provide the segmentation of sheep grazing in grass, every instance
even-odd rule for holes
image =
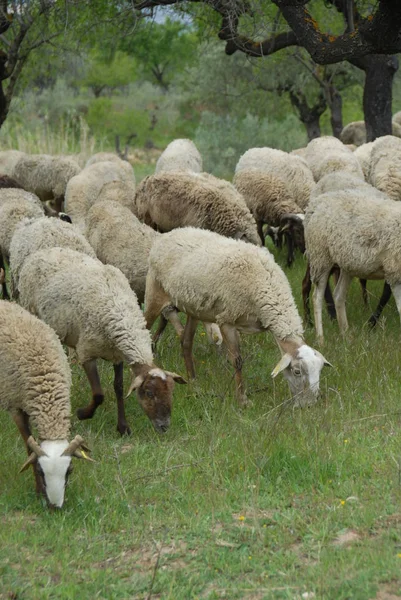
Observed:
[[[260,245],[256,224],[243,198],[235,189],[233,185],[209,175],[173,171],[165,173],[161,173],[145,178],[138,187],[136,197],[136,203],[137,215],[143,222],[164,232],[181,227],[189,226],[212,230],[224,236],[232,237]]]
[[[303,406],[315,402],[318,396],[320,371],[327,362],[322,355],[305,344],[301,321],[286,277],[267,249],[223,237],[211,232],[193,228],[185,228],[175,230],[156,239],[150,253],[145,299],[145,319],[149,329],[163,309],[171,305],[176,306],[188,315],[182,342],[184,357],[189,376],[195,376],[192,354],[192,344],[198,320],[218,323],[235,371],[237,400],[244,405],[247,399],[242,378],[242,358],[240,352],[238,331],[249,333],[271,331],[282,353],[282,358],[273,370],[273,377],[282,371],[289,383],[296,404]]]
[[[194,143],[188,139],[176,139],[170,143],[160,156],[156,164],[155,173],[170,171],[183,171],[201,173],[203,167],[202,158]]]
[[[40,155],[27,155],[21,157],[15,166],[12,175],[24,189],[37,195],[42,202],[50,201],[56,213],[61,212],[63,208],[66,187],[70,179],[78,174],[81,170],[80,166],[72,158],[60,156]]]
[[[341,141],[334,137],[328,136],[324,136],[310,141],[307,147],[305,158],[312,172],[316,182],[329,173],[339,171],[345,171],[361,179],[365,178],[358,160],[351,150],[344,145]]]
[[[18,224],[26,217],[38,218],[43,216],[44,212],[40,200],[34,195],[21,189],[15,188],[4,188],[0,190],[0,268],[5,269],[5,264],[9,262],[10,246],[13,235]],[[1,287],[4,299],[9,299],[9,294],[4,281]]]
[[[71,375],[67,360],[59,340],[51,328],[22,308],[13,303],[0,301],[0,407],[11,414],[27,447],[29,457],[20,471],[23,471],[33,464],[37,494],[44,494],[49,505],[61,508],[64,502],[65,485],[72,467],[71,462],[73,456],[90,460],[86,454],[88,450],[79,435],[68,443],[70,432],[70,395]],[[38,442],[32,437],[31,425],[37,430]],[[0,279],[5,273],[0,271]]]
[[[135,295],[121,271],[110,265],[105,265],[87,255],[65,248],[55,248],[35,252],[26,259],[20,272],[19,282],[20,304],[35,314],[54,329],[62,342],[76,351],[77,357],[84,369],[92,389],[92,401],[87,407],[78,409],[78,419],[92,418],[98,406],[103,402],[104,396],[95,361],[100,357],[113,363],[115,372],[114,385],[118,408],[118,431],[122,434],[131,432],[126,420],[123,393],[123,361],[127,362],[132,372],[133,378],[128,394],[136,389],[140,404],[157,431],[163,432],[169,427],[174,383],[186,383],[179,375],[157,368],[153,361],[150,335],[145,326],[144,318]]]
[[[393,136],[384,136],[376,139],[373,143],[371,151],[368,181],[378,189],[386,194],[393,200],[401,201],[401,139]]]
[[[237,164],[235,172],[235,178],[242,171],[256,170],[268,174],[274,175],[282,180],[293,200],[303,211],[307,205],[309,201],[310,194],[315,184],[311,171],[304,159],[294,154],[289,154],[285,152],[267,147],[262,148],[254,148],[250,149],[242,155]]]
[[[305,237],[312,281],[316,285],[313,296],[314,304],[315,326],[319,340],[323,342],[322,307],[322,298],[330,271],[335,263],[340,269],[340,277],[334,292],[334,301],[340,330],[344,332],[348,326],[345,308],[346,293],[353,277],[365,279],[385,279],[391,287],[401,318],[401,205],[376,192],[370,194],[366,187],[325,193],[310,204],[305,217]]]
[[[11,242],[10,250],[11,291],[13,299],[18,299],[19,293],[19,276],[24,263],[27,257],[38,251],[54,247],[68,248],[88,255],[96,259],[95,251],[85,237],[81,234],[69,223],[59,219],[43,217],[36,219],[25,219],[17,226]]]
[[[80,174],[70,180],[66,190],[65,211],[71,218],[74,225],[84,234],[85,228],[85,220],[90,207],[99,201],[106,200],[116,201],[135,212],[135,183],[131,175],[128,174],[126,168],[115,162],[105,161],[94,163],[82,170]]]

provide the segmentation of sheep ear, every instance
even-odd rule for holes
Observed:
[[[273,370],[271,374],[273,378],[275,377],[281,372],[288,367],[291,362],[292,358],[292,357],[289,353],[285,353],[282,357],[279,362]]]
[[[167,371],[164,372],[169,376],[172,377],[175,382],[179,384],[187,384],[187,381],[181,376],[173,372]]]
[[[328,361],[325,358],[319,351],[315,350],[316,354],[323,360],[325,366],[333,367],[334,368],[332,364]]]
[[[233,239],[234,239],[242,241],[246,241],[247,240],[247,236],[246,236],[245,232],[239,231],[238,232],[237,231],[233,237]]]
[[[139,375],[132,380],[130,387],[127,394],[126,393],[126,398],[128,398],[134,390],[138,389],[141,385],[143,382],[145,378],[143,375]]]

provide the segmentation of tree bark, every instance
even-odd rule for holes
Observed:
[[[342,99],[341,95],[338,91],[334,86],[330,86],[328,90],[328,102],[331,114],[330,119],[333,135],[338,138],[340,138],[340,135],[343,128],[342,105]]]
[[[365,73],[365,79],[363,101],[364,116],[368,142],[374,140],[378,137],[392,134],[392,88],[394,75],[398,69],[398,59],[394,56],[372,54],[350,62],[359,68],[363,69]]]
[[[323,93],[321,92],[315,104],[311,108],[308,104],[305,95],[300,91],[290,90],[290,97],[291,103],[296,110],[302,123],[303,123],[307,131],[308,141],[321,136],[320,123],[320,118],[327,108],[326,100]]]

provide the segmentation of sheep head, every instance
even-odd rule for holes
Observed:
[[[181,376],[175,373],[163,370],[154,366],[142,365],[139,369],[131,366],[133,374],[133,379],[127,395],[128,396],[136,389],[138,400],[145,413],[151,421],[155,429],[160,433],[166,432],[171,422],[172,395],[175,381],[180,384],[188,383]]]
[[[282,371],[289,384],[291,392],[294,398],[294,405],[302,407],[312,405],[318,400],[319,392],[320,373],[324,366],[332,366],[324,357],[321,353],[305,344],[301,344],[296,348],[288,351],[284,353],[281,359],[272,372],[273,379]],[[279,343],[282,348],[283,344]]]
[[[32,452],[20,471],[23,472],[32,464],[34,467],[37,475],[41,478],[47,502],[50,507],[54,507],[61,508],[64,502],[64,494],[67,481],[72,469],[71,461],[73,456],[79,458],[94,462],[86,453],[90,450],[85,446],[84,441],[78,434],[70,443],[66,440],[45,440],[39,445],[31,435],[28,439],[26,444]]]

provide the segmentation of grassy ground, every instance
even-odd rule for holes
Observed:
[[[279,406],[289,397],[288,385],[279,377],[274,381],[269,376],[280,356],[269,334],[243,337],[246,384],[254,406],[241,412],[234,402],[232,372],[224,354],[209,346],[201,328],[197,335],[195,349],[198,379],[187,386],[176,386],[171,429],[162,437],[155,433],[133,397],[126,404],[133,435],[122,439],[116,432],[116,405],[113,397],[111,365],[101,364],[102,379],[107,391],[106,401],[92,421],[80,422],[73,415],[73,434],[81,434],[93,450],[94,465],[76,461],[62,512],[50,513],[35,496],[32,474],[17,474],[26,454],[14,424],[7,413],[0,414],[0,598],[24,600],[67,599],[237,599],[389,599],[401,598],[400,324],[392,301],[381,323],[373,333],[365,326],[370,310],[363,306],[359,286],[354,282],[347,306],[351,327],[345,340],[339,336],[336,324],[325,321],[326,343],[322,351],[335,368],[323,370],[321,402],[309,409],[284,410]],[[169,369],[184,373],[178,340],[170,329],[161,342],[158,362]],[[74,364],[73,411],[88,401],[89,389],[82,370]],[[298,302],[305,263],[301,257],[288,273]],[[382,284],[369,282],[372,306],[380,294]],[[312,329],[305,334],[310,345],[316,344]]]

